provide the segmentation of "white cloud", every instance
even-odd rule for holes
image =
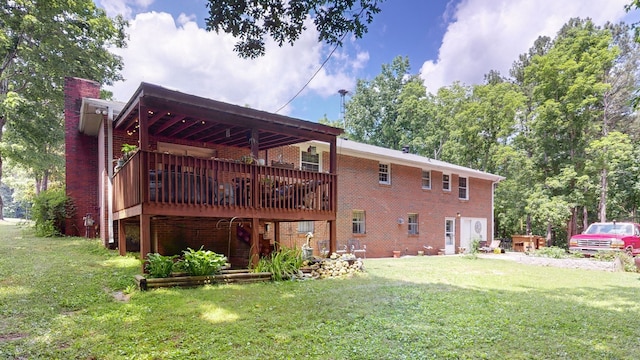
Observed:
[[[465,0],[459,4],[453,12],[453,21],[449,25],[439,50],[438,59],[424,62],[421,69],[421,75],[429,91],[434,92],[441,87],[450,85],[455,81],[471,84],[481,83],[485,74],[492,70],[498,70],[501,74],[506,75],[519,54],[525,53],[539,36],[544,35],[553,38],[563,25],[572,17],[591,18],[597,24],[601,25],[608,21],[616,22],[622,20],[625,15],[624,7],[628,0],[540,0],[536,1],[526,0]]]
[[[317,35],[312,25],[304,32],[293,47],[286,45],[280,47],[268,41],[265,56],[254,60],[240,59],[232,49],[236,41],[231,35],[206,31],[197,25],[194,17],[180,14],[176,20],[169,13],[148,12],[138,14],[130,22],[128,47],[124,49],[113,49],[114,53],[123,57],[125,65],[123,75],[126,80],[109,88],[118,100],[127,101],[141,82],[148,82],[196,95],[273,112],[287,102],[310,78],[327,56],[321,44],[317,43]],[[335,94],[335,83],[356,84],[352,73],[368,60],[367,53],[361,53],[338,69],[323,68],[305,91],[311,91],[322,96]],[[292,109],[286,108],[280,113],[288,113]]]

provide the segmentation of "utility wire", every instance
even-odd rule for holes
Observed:
[[[329,60],[337,48],[342,42],[346,36],[350,32],[345,32],[338,43],[334,47],[327,57],[311,77],[297,93],[288,101],[273,113],[278,113],[284,108],[288,105],[299,96],[301,92],[305,89],[316,76]],[[358,19],[364,10],[364,6],[357,16]]]

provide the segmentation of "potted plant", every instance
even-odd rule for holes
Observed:
[[[126,162],[130,157],[134,155],[138,148],[136,145],[128,144],[127,145],[126,143],[122,145],[121,150],[123,158]]]

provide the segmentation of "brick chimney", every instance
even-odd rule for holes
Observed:
[[[83,97],[100,98],[100,84],[94,81],[72,77],[65,77],[64,92],[65,139],[66,195],[71,198],[75,207],[75,215],[66,221],[65,235],[74,236],[85,236],[85,229],[83,217],[90,213],[95,220],[97,225],[100,211],[98,196],[98,139],[81,133],[78,129],[82,101]]]

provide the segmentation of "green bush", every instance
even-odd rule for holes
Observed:
[[[549,247],[543,247],[534,251],[530,252],[534,256],[545,257],[559,259],[567,257],[567,253],[565,249],[559,247],[553,246]]]
[[[176,255],[170,256],[164,256],[157,253],[148,253],[147,256],[147,263],[145,264],[145,268],[151,278],[165,278],[170,276],[173,270],[174,264],[174,260],[177,256]]]
[[[297,274],[303,263],[302,255],[300,249],[282,247],[279,251],[273,252],[269,257],[261,258],[254,269],[254,272],[272,272],[272,279],[276,281],[281,281],[285,279],[288,279]]]
[[[65,220],[73,216],[75,212],[74,206],[70,199],[66,195],[64,189],[51,189],[42,192],[34,198],[32,209],[32,218],[34,221],[36,236],[47,237],[59,236],[65,232]]]
[[[204,250],[202,246],[198,251],[189,248],[183,251],[183,258],[181,266],[183,266],[188,275],[195,276],[213,275],[219,273],[222,268],[226,263],[227,259],[224,255],[218,254],[212,251]]]

